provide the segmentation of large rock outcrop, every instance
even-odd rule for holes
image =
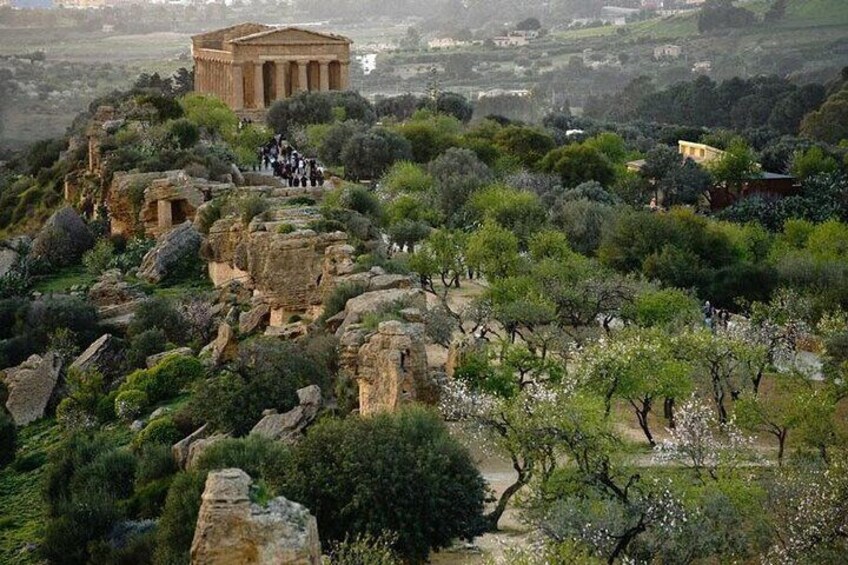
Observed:
[[[204,202],[235,188],[233,184],[214,182],[191,176],[180,170],[146,173],[116,173],[111,184],[108,201],[110,212],[112,233],[128,236],[134,233],[141,226],[148,235],[159,236],[186,221],[193,221],[197,211]]]
[[[190,554],[190,562],[194,565],[251,565],[255,564],[280,565],[319,565],[321,561],[321,552],[316,520],[305,507],[281,497],[276,498],[263,505],[252,502],[250,496],[251,478],[241,469],[226,469],[209,473],[207,479]]]
[[[82,254],[93,246],[94,239],[85,223],[76,211],[71,206],[66,206],[53,214],[43,226],[33,242],[31,252],[34,257],[45,259],[53,266],[65,266],[76,262]]]
[[[362,415],[396,411],[401,405],[417,400],[422,396],[429,396],[426,391],[431,387],[425,343],[424,326],[420,324],[389,321],[380,324],[377,333],[369,333],[363,328],[354,326],[342,336],[340,343],[340,361],[342,373],[345,377],[356,380],[359,386],[359,410]]]
[[[217,221],[211,228],[202,255],[207,259],[210,278],[217,287],[223,287],[235,281],[253,290],[256,297],[271,306],[270,326],[278,326],[286,323],[291,315],[304,313],[319,307],[326,291],[340,273],[338,268],[349,268],[351,249],[343,244],[348,237],[342,232],[318,233],[309,229],[299,229],[290,233],[281,233],[266,226],[246,226],[236,217]]]
[[[426,296],[421,288],[390,288],[390,289],[367,292],[348,300],[344,310],[327,321],[328,325],[331,329],[337,328],[335,333],[339,336],[343,335],[347,328],[354,324],[358,324],[366,313],[377,312],[396,305],[401,305],[412,308],[417,308],[422,311],[426,311]]]
[[[279,414],[275,412],[267,413],[251,431],[251,435],[258,435],[266,438],[293,444],[302,437],[304,431],[316,418],[322,407],[321,389],[316,384],[298,390],[299,405],[284,414]]]
[[[114,376],[120,371],[124,358],[124,350],[118,339],[110,334],[105,334],[89,345],[86,350],[82,352],[70,366],[69,368],[79,370],[84,372],[94,370],[98,371],[107,378]]]
[[[165,279],[173,270],[186,261],[190,261],[197,254],[202,242],[202,238],[191,222],[187,221],[159,238],[155,246],[146,254],[138,271],[138,277],[152,283],[158,283]]]
[[[22,426],[44,417],[44,412],[53,393],[59,378],[62,363],[60,357],[52,351],[43,356],[33,355],[19,366],[7,369],[0,374],[0,378],[5,384],[8,390],[8,397],[5,405],[17,426]]]

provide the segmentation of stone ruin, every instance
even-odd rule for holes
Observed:
[[[205,202],[235,189],[233,183],[220,183],[190,176],[179,170],[147,173],[115,173],[110,187],[107,202],[110,212],[112,233],[127,236],[133,235],[138,227],[142,227],[147,235],[157,237],[188,221],[194,221],[197,211]]]
[[[321,561],[321,549],[316,520],[306,508],[283,497],[274,498],[264,505],[251,501],[251,478],[241,469],[226,469],[209,473],[206,483],[190,553],[191,565],[251,565],[255,564],[280,565],[319,565]]]
[[[340,343],[341,376],[357,381],[359,389],[359,411],[363,415],[397,411],[402,405],[429,398],[432,384],[429,374],[423,324],[388,321],[380,323],[377,332],[370,332],[360,326],[350,326],[342,337]]]
[[[317,211],[312,215],[307,208],[282,210],[281,216],[285,219],[262,223],[254,222],[245,227],[240,218],[227,218],[217,221],[211,228],[201,254],[208,262],[208,273],[215,286],[220,288],[236,282],[251,290],[257,299],[270,306],[270,326],[282,326],[293,314],[316,313],[336,277],[353,272],[353,248],[346,245],[347,237],[343,232],[319,233],[307,228],[307,219],[317,219]],[[281,234],[276,227],[284,224],[292,226],[293,231]]]

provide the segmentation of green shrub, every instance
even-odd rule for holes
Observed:
[[[187,324],[184,318],[174,305],[172,301],[164,297],[156,297],[143,301],[138,307],[128,329],[128,335],[133,338],[143,332],[153,329],[159,329],[163,331],[170,342],[181,345],[187,342],[189,338]]]
[[[386,531],[397,532],[398,538],[394,548],[404,559],[415,562],[426,560],[431,550],[448,546],[456,537],[469,538],[481,532],[485,484],[466,449],[453,438],[438,415],[420,408],[410,408],[399,413],[379,415],[367,418],[327,419],[316,424],[295,448],[286,476],[285,496],[302,503],[320,518],[319,528],[322,541],[332,544],[351,536],[364,535],[379,536]]]
[[[144,237],[137,237],[130,240],[127,244],[123,252],[115,256],[111,262],[110,267],[120,269],[123,273],[135,272],[141,264],[144,257],[155,244],[155,239]]]
[[[136,479],[138,485],[143,485],[155,481],[169,477],[177,472],[176,464],[172,454],[170,445],[158,443],[149,443],[142,446],[139,457]]]
[[[200,131],[197,125],[184,118],[180,118],[170,123],[168,127],[168,135],[177,145],[180,149],[187,149],[196,145],[200,138]]]
[[[282,234],[289,234],[297,231],[297,228],[291,224],[285,223],[280,225],[277,229],[277,233]]]
[[[44,537],[40,549],[43,557],[53,563],[83,564],[91,561],[90,550],[112,530],[115,524],[125,518],[124,503],[132,494],[135,479],[136,459],[128,450],[114,447],[114,438],[103,435],[71,434],[50,455],[50,460],[45,475],[44,490],[48,507],[48,519],[44,529]]]
[[[384,533],[376,537],[369,534],[359,535],[334,544],[330,552],[330,562],[334,565],[401,565],[403,562],[392,548],[397,539],[396,535],[392,533]]]
[[[0,469],[14,460],[17,444],[17,430],[14,422],[10,416],[2,409],[0,409]]]
[[[330,294],[326,296],[323,302],[324,310],[321,319],[326,320],[343,311],[345,308],[347,301],[360,295],[367,291],[367,287],[361,283],[342,283],[334,288]]]
[[[177,428],[172,419],[167,417],[152,420],[134,439],[132,444],[137,448],[151,444],[172,445],[184,437]]]
[[[184,387],[203,376],[205,371],[199,360],[193,357],[179,356],[169,356],[153,368],[145,370],[138,370],[129,375],[119,390],[123,393],[124,391],[135,390],[141,391],[146,394],[149,403],[154,404],[176,396]]]
[[[158,328],[155,328],[143,331],[132,338],[126,356],[127,365],[129,369],[145,368],[146,364],[146,360],[149,356],[160,353],[166,350],[168,341],[164,331]]]
[[[201,502],[201,498],[205,485],[206,473],[191,472],[178,474],[171,483],[156,532],[156,549],[153,562],[156,565],[172,565],[189,562],[189,552],[194,534]]]
[[[286,205],[293,206],[313,206],[317,203],[313,198],[306,196],[298,196],[288,200]]]
[[[208,234],[213,224],[221,218],[223,213],[223,202],[218,199],[211,201],[199,209],[197,213],[196,224],[201,234]]]
[[[196,470],[203,472],[229,468],[238,468],[243,470],[252,477],[263,480],[268,487],[274,492],[279,492],[283,485],[290,459],[290,452],[287,446],[279,442],[257,436],[249,436],[241,439],[226,439],[215,443],[203,452],[196,465]]]
[[[256,338],[241,344],[238,356],[234,365],[235,372],[222,374],[215,378],[198,383],[190,403],[192,413],[197,420],[207,422],[215,429],[230,432],[237,436],[247,434],[261,417],[263,410],[273,408],[283,413],[293,408],[297,403],[296,390],[314,383],[329,391],[330,375],[328,369],[298,345],[279,341],[271,338]]]
[[[241,200],[238,205],[239,209],[239,214],[243,224],[247,225],[256,217],[266,212],[269,206],[268,201],[259,195],[251,195]]]
[[[94,247],[83,255],[82,260],[83,265],[88,273],[94,276],[98,276],[110,268],[114,260],[114,245],[109,239],[102,239],[96,243]]]
[[[336,220],[321,218],[323,219],[311,221],[307,227],[315,232],[320,233],[344,232],[348,229],[345,224]]]
[[[148,394],[141,390],[130,389],[118,393],[115,399],[115,412],[118,417],[128,421],[139,417],[149,404]]]

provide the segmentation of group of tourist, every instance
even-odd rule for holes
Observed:
[[[719,327],[727,330],[731,317],[729,310],[717,309],[707,300],[701,309],[704,316],[705,325],[714,332]]]
[[[272,169],[274,176],[281,178],[289,187],[324,186],[324,169],[318,164],[316,159],[305,157],[283,140],[279,133],[266,143],[258,148],[259,170]]]

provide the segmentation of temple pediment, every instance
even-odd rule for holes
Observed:
[[[285,28],[277,28],[260,31],[249,35],[231,39],[229,42],[240,45],[269,45],[330,43],[343,44],[348,44],[352,43],[350,39],[336,34],[322,33],[306,29],[291,27]]]

